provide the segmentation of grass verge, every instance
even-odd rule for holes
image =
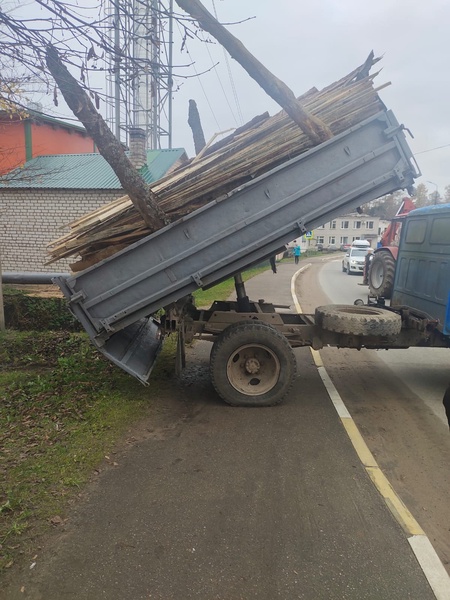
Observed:
[[[36,332],[28,333],[8,331],[0,336],[0,446],[2,450],[0,457],[0,572],[11,567],[28,548],[33,540],[61,520],[68,503],[88,480],[94,470],[130,424],[147,414],[151,401],[172,379],[175,349],[175,336],[169,336],[153,374],[151,388],[146,388],[108,362],[98,353],[84,334],[53,332]]]
[[[0,336],[0,575],[30,553],[35,539],[62,521],[68,506],[91,477],[93,471],[111,450],[130,425],[149,413],[153,399],[170,387],[174,375],[176,337],[172,335],[167,338],[152,375],[149,387],[145,387],[106,360],[94,347],[83,332],[39,331],[28,332],[9,330]],[[208,306],[215,300],[226,300],[235,288],[232,278],[206,291],[200,290],[195,293],[197,306]],[[262,265],[243,273],[244,281],[267,269],[269,265]]]
[[[227,300],[233,292],[235,288],[234,279],[232,278],[224,281],[206,290],[201,289],[194,292],[195,302],[197,306],[208,307],[216,300]],[[261,273],[269,269],[269,263],[264,263],[242,273],[242,277],[244,282]]]

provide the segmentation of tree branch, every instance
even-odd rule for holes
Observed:
[[[298,101],[290,88],[283,82],[275,76],[247,50],[243,44],[217,21],[205,8],[199,0],[176,0],[177,4],[199,23],[200,27],[215,37],[225,48],[230,54],[266,92],[270,96],[280,105],[315,145],[332,138],[332,133],[325,123],[306,111]]]
[[[96,109],[86,93],[62,62],[56,49],[52,46],[48,46],[46,52],[46,60],[47,66],[69,107],[75,115],[82,123],[96,144],[100,153],[111,166],[117,175],[124,189],[128,194],[131,200],[142,217],[147,227],[153,231],[159,229],[168,222],[164,213],[158,205],[156,197],[134,167],[125,153],[121,144],[112,133],[106,123]]]

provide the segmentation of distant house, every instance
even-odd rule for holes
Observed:
[[[380,221],[379,217],[374,217],[366,214],[354,213],[343,215],[317,228],[308,235],[302,237],[295,241],[300,243],[302,250],[316,247],[318,244],[325,248],[328,246],[335,246],[338,248],[359,239],[363,239],[368,240],[372,248],[376,248],[378,241],[386,226],[384,222]]]
[[[326,223],[321,227],[317,228],[314,233],[315,243],[325,246],[332,245],[340,246],[346,244],[350,244],[354,241],[360,239],[365,239],[375,248],[380,235],[379,226],[379,217],[374,217],[366,214],[354,212],[340,217],[330,222]]]
[[[45,264],[48,260],[47,244],[68,232],[67,224],[125,194],[117,177],[111,167],[99,153],[83,153],[40,156],[29,161],[21,168],[0,179],[0,254],[3,272],[68,272],[71,260],[61,260],[49,266]],[[151,184],[187,160],[185,149],[147,150],[140,172],[146,182]]]
[[[0,110],[0,176],[24,164],[34,158],[42,155],[92,153],[96,151],[95,144],[83,127],[73,124],[35,112],[30,111],[26,119]]]

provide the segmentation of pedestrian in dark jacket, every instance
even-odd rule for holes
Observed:
[[[271,256],[269,260],[272,271],[276,274],[277,272],[276,260],[276,256]]]

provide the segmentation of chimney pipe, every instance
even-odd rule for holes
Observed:
[[[145,131],[141,128],[130,128],[130,141],[129,145],[130,149],[130,160],[135,168],[139,169],[147,163],[146,150],[146,138]]]

